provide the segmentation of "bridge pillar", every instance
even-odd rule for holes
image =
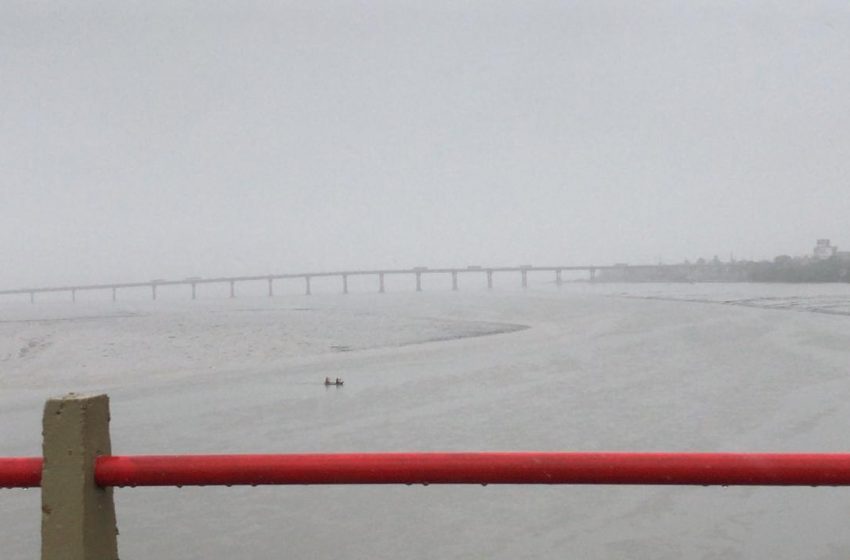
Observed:
[[[152,298],[154,301],[157,299],[157,288],[156,284],[152,284],[151,286]]]
[[[231,280],[230,283],[230,298],[235,298],[235,282]]]
[[[493,272],[492,270],[488,270],[486,271],[487,281],[487,286],[488,290],[492,290],[493,288]]]
[[[191,284],[192,292],[192,299],[195,300],[196,298],[197,293],[196,288],[196,284],[194,283]]]
[[[562,279],[562,270],[560,269],[556,269],[555,274],[555,282],[557,287],[561,287],[563,282]]]
[[[458,273],[457,271],[453,271],[451,272],[452,280],[452,290],[454,291],[458,291]]]
[[[348,294],[348,276],[346,275],[342,275],[343,294]]]
[[[112,287],[112,300],[114,303],[117,299],[117,288]]]
[[[309,276],[305,276],[305,295],[311,295],[311,277]]]
[[[71,290],[72,302],[76,302],[76,290],[74,289]]]
[[[526,289],[528,285],[527,278],[527,270],[523,269],[521,272],[521,279],[522,289]]]
[[[421,274],[422,273],[418,272],[415,274],[416,278],[416,289],[417,293],[422,291],[421,282]]]
[[[42,515],[41,520],[42,543],[41,560],[118,560],[117,527],[112,488],[99,487],[95,482],[94,469],[97,456],[107,456],[111,454],[109,430],[109,402],[106,394],[86,397],[71,394],[66,397],[48,400],[44,408],[43,423],[43,463],[41,486]]]
[[[269,277],[271,278],[268,278],[268,297],[273,297],[273,278]]]
[[[385,282],[384,273],[382,272],[378,274],[379,278],[379,293],[385,293]]]

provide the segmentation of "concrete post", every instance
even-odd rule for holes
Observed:
[[[98,487],[93,476],[96,456],[111,454],[109,431],[109,405],[107,395],[79,396],[71,394],[62,398],[48,400],[45,406],[43,420],[43,452],[44,462],[41,485],[42,505],[42,560],[117,560],[117,529],[112,489]]]
[[[235,283],[234,281],[230,281],[230,298],[235,298]]]
[[[452,290],[454,291],[458,291],[458,275],[457,271],[452,271],[451,276],[452,274]]]
[[[555,274],[555,282],[557,287],[561,287],[563,282],[562,281],[562,270],[560,269],[556,269]]]
[[[492,290],[493,288],[493,272],[492,270],[488,270],[486,271],[487,279],[487,286],[488,290]]]
[[[311,295],[311,277],[309,276],[305,276],[305,295]]]
[[[348,294],[348,276],[346,275],[342,275],[343,290],[342,294]]]
[[[385,293],[385,284],[384,273],[382,272],[380,273],[379,274],[379,293]]]
[[[416,289],[417,293],[422,291],[421,282],[421,274],[422,273],[418,272],[415,274],[416,278]]]
[[[273,278],[268,278],[268,297],[273,297]]]
[[[526,289],[528,285],[527,280],[527,270],[522,269],[521,273],[522,281],[522,289]]]

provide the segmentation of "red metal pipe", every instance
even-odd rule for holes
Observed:
[[[0,458],[0,488],[23,488],[36,487],[40,486],[42,466],[42,459],[38,457],[28,458]]]
[[[100,457],[97,464],[96,481],[103,486],[257,485],[262,484],[612,484],[667,485],[770,485],[837,486],[850,485],[850,454],[624,453],[564,453],[511,452],[507,453],[365,453],[341,454],[238,455]]]
[[[692,453],[610,453],[502,452],[498,453],[363,453],[341,454],[227,455],[133,456],[98,457],[96,467],[96,481],[103,486],[142,486],[306,484],[620,484],[645,485],[850,486],[850,454]],[[0,487],[34,487],[40,485],[41,458],[0,458]]]

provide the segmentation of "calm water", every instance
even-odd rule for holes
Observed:
[[[66,383],[107,388],[112,399],[114,453],[460,450],[659,450],[846,451],[850,416],[850,316],[806,312],[807,305],[773,305],[784,300],[838,304],[850,295],[847,287],[719,286],[581,286],[516,292],[314,296],[295,319],[295,299],[270,303],[260,299],[201,303],[202,307],[134,307],[138,320],[93,319],[84,326],[49,321],[26,326],[27,337],[50,341],[41,358],[9,358],[4,376],[0,431],[2,455],[38,454],[40,402]],[[575,487],[313,487],[130,489],[116,490],[122,558],[563,558],[845,558],[849,553],[850,491],[843,489]],[[38,553],[38,493],[34,491],[0,492],[0,539],[4,558],[35,558]],[[70,380],[46,374],[41,384],[37,373],[55,364],[50,348],[87,350],[66,359]],[[145,347],[145,328],[151,337],[180,323],[185,327],[169,346]],[[114,368],[129,355],[139,361],[114,374],[88,375],[108,363]],[[325,375],[346,378],[343,388],[324,388]],[[645,297],[728,301],[732,306]],[[119,353],[99,352],[111,343],[128,345]],[[145,368],[145,357],[156,350],[155,367]],[[279,331],[285,321],[293,330]]]

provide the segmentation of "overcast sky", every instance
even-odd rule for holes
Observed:
[[[761,258],[809,252],[819,236],[850,249],[850,5],[845,1],[438,2],[74,1],[3,0],[0,13],[0,287],[387,266],[494,264],[587,264],[668,262],[705,257]]]

